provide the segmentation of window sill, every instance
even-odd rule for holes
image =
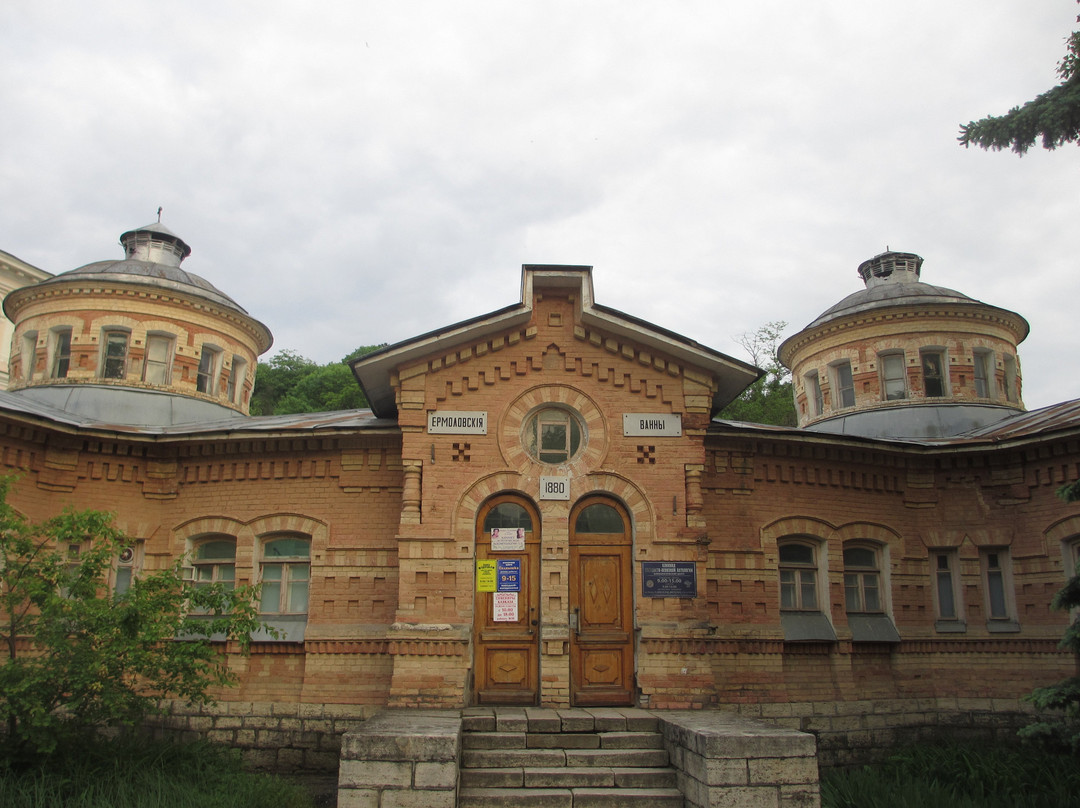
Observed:
[[[832,625],[823,612],[781,612],[781,622],[785,642],[789,643],[798,642],[836,642],[837,638]]]
[[[307,622],[307,614],[300,615],[260,615],[260,620],[265,624],[276,631],[278,636],[274,636],[263,628],[250,634],[252,642],[269,643],[299,643],[304,642]]]
[[[987,621],[987,630],[991,633],[1018,633],[1021,629],[1018,621],[1011,620],[999,620]]]
[[[965,621],[959,620],[936,620],[934,626],[936,632],[943,633],[966,633],[967,627]]]
[[[861,613],[848,614],[848,624],[852,634],[852,641],[863,643],[899,643],[901,638],[891,618],[887,614]]]

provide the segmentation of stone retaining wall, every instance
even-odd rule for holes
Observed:
[[[157,737],[178,737],[185,740],[202,739],[240,749],[244,762],[249,768],[284,773],[310,774],[337,772],[343,734],[372,716],[378,709],[370,706],[265,702],[223,702],[213,705],[191,706],[182,701],[166,702],[167,713],[148,722],[147,729]]]
[[[732,705],[723,709],[780,726],[813,734],[817,739],[819,765],[824,768],[864,765],[885,759],[898,747],[915,743],[943,740],[1015,742],[1017,729],[1032,722],[1035,710],[1030,704],[1018,699],[946,698],[882,699],[838,702],[813,702],[781,704]]]
[[[861,765],[883,759],[899,745],[948,738],[965,740],[1012,741],[1018,728],[1032,721],[1032,706],[1020,700],[938,698],[726,705],[716,710],[686,711],[692,714],[733,714],[761,720],[776,726],[810,733],[817,738],[819,762],[822,767]],[[343,735],[382,709],[371,706],[266,702],[223,702],[213,706],[191,707],[181,702],[172,702],[168,714],[149,723],[154,734],[205,739],[238,748],[249,767],[285,773],[336,773]],[[664,711],[655,711],[658,716],[675,715]]]
[[[674,711],[656,713],[672,765],[678,770],[678,782],[688,808],[716,808],[720,806],[751,806],[755,808],[816,808],[820,807],[819,775],[815,741],[812,735],[722,711]]]
[[[461,747],[462,719],[458,711],[427,711],[414,709],[384,711],[348,733],[343,738],[339,773],[337,808],[455,808]]]

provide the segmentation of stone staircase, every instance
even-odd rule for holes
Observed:
[[[463,713],[462,755],[457,803],[460,808],[684,808],[684,798],[676,786],[676,772],[670,765],[656,718],[646,711],[632,708],[558,709],[498,707],[466,709]]]

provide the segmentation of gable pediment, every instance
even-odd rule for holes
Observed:
[[[718,411],[761,375],[760,369],[703,346],[687,338],[593,302],[591,267],[524,265],[522,276],[522,303],[387,347],[350,363],[376,415],[391,418],[397,413],[399,390],[403,392],[410,378],[433,373],[447,375],[448,395],[524,375],[542,372],[571,374],[626,386],[633,390],[656,383],[656,377],[691,378],[709,390],[711,411]],[[505,352],[505,361],[492,361],[491,355]],[[453,375],[444,371],[461,366]],[[482,356],[489,361],[473,363]]]

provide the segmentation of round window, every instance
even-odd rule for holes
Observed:
[[[558,464],[570,461],[578,454],[583,444],[583,430],[579,415],[573,411],[558,407],[547,407],[538,410],[529,416],[524,423],[522,436],[524,447],[530,456],[543,463]]]

